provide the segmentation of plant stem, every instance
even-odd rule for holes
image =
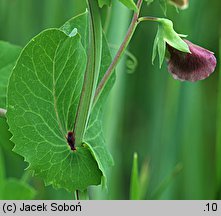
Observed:
[[[117,53],[109,67],[104,76],[100,82],[96,90],[94,99],[94,103],[96,103],[97,100],[105,85],[110,77],[114,71],[114,70],[125,51],[132,37],[139,22],[138,23],[139,14],[143,1],[144,0],[138,0],[137,4],[138,12],[135,12],[133,16],[132,20],[126,35]]]
[[[158,21],[158,18],[157,17],[153,17],[147,16],[145,17],[140,17],[138,20],[138,22],[147,21]]]
[[[76,146],[81,145],[86,128],[89,117],[92,104],[97,84],[99,74],[101,57],[102,41],[102,33],[101,20],[99,14],[98,5],[97,1],[93,0],[87,0],[88,7],[89,11],[89,39],[88,54],[86,71],[85,73],[83,87],[81,95],[77,113],[75,121],[74,129]]]
[[[7,110],[0,108],[0,116],[1,118],[5,118],[6,116],[6,114]]]
[[[76,200],[80,200],[79,194],[79,190],[76,190]]]

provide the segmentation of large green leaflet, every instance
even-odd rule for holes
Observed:
[[[21,50],[21,48],[17,46],[11,44],[7,42],[0,41],[0,108],[6,108],[6,95],[8,80],[11,73],[12,69],[15,64],[16,59],[17,59],[19,54]]]
[[[86,63],[86,56],[85,51],[81,43],[87,48],[87,34],[85,30],[87,26],[87,12],[67,22],[60,30],[56,29],[47,30],[41,33],[32,40],[24,49],[11,76],[10,81],[8,95],[8,111],[7,115],[11,133],[14,135],[12,139],[15,144],[15,151],[24,157],[26,161],[30,164],[29,168],[42,177],[47,185],[50,184],[57,188],[65,188],[70,191],[86,189],[90,185],[97,185],[101,183],[101,177],[106,175],[106,171],[109,166],[113,164],[110,154],[106,149],[103,137],[102,130],[101,108],[105,98],[113,84],[114,80],[114,75],[109,81],[92,111],[85,137],[85,145],[78,147],[76,152],[71,151],[66,141],[66,136],[67,132],[73,129],[74,121],[81,91]],[[105,40],[102,52],[102,60],[101,75],[105,72],[110,63],[111,59],[110,53]],[[76,27],[82,38],[78,34],[72,37],[69,36]]]
[[[101,172],[98,168],[96,162],[87,147],[78,147],[77,151],[72,152],[66,141],[67,132],[73,129],[74,121],[83,81],[86,62],[86,55],[79,35],[70,37],[58,29],[50,29],[41,33],[32,40],[23,50],[10,79],[8,91],[8,109],[7,116],[10,129],[13,135],[12,141],[16,144],[14,150],[25,158],[26,161],[30,164],[29,168],[35,171],[35,174],[43,177],[47,185],[50,184],[57,188],[63,187],[70,191],[78,190],[83,190],[89,185],[96,184],[100,184]]]

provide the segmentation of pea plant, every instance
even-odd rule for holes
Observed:
[[[112,58],[107,40],[103,31],[99,12],[105,4],[111,8],[111,0],[87,0],[87,11],[69,20],[59,28],[46,29],[30,40],[25,47],[21,48],[6,42],[0,42],[0,48],[1,52],[0,59],[0,116],[6,119],[12,135],[11,139],[14,144],[13,151],[22,156],[29,165],[28,169],[34,175],[41,177],[47,185],[51,185],[55,188],[63,188],[72,193],[76,192],[76,197],[92,185],[101,185],[105,188],[107,184],[107,173],[109,168],[115,164],[106,146],[102,123],[103,119],[105,103],[116,79],[115,69],[121,58],[125,53],[132,37],[138,25],[143,22],[155,22],[158,26],[153,46],[153,63],[158,53],[160,68],[166,55],[168,70],[176,80],[193,82],[204,79],[214,71],[216,64],[216,60],[213,53],[186,40],[187,35],[179,34],[174,30],[172,21],[168,19],[141,15],[141,7],[147,7],[154,0],[138,0],[135,5],[134,0],[118,0],[134,12],[127,33],[115,56]],[[185,9],[188,4],[188,0],[158,0],[164,10],[168,3],[172,4],[179,9]],[[13,185],[0,174],[0,192],[7,193],[7,184]],[[22,185],[28,190],[27,186]]]

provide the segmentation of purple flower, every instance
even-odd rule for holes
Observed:
[[[168,63],[168,69],[174,78],[182,81],[186,80],[187,81],[193,82],[207,78],[215,69],[216,65],[216,59],[213,52],[212,52],[194,44],[187,40],[184,40],[188,45],[191,53],[185,53],[178,50],[172,47],[167,44],[167,48],[170,54],[170,57]]]

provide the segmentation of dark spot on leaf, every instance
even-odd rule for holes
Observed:
[[[67,142],[73,152],[74,151],[76,150],[75,145],[75,140],[74,133],[70,131],[70,133],[69,131],[66,137]]]

